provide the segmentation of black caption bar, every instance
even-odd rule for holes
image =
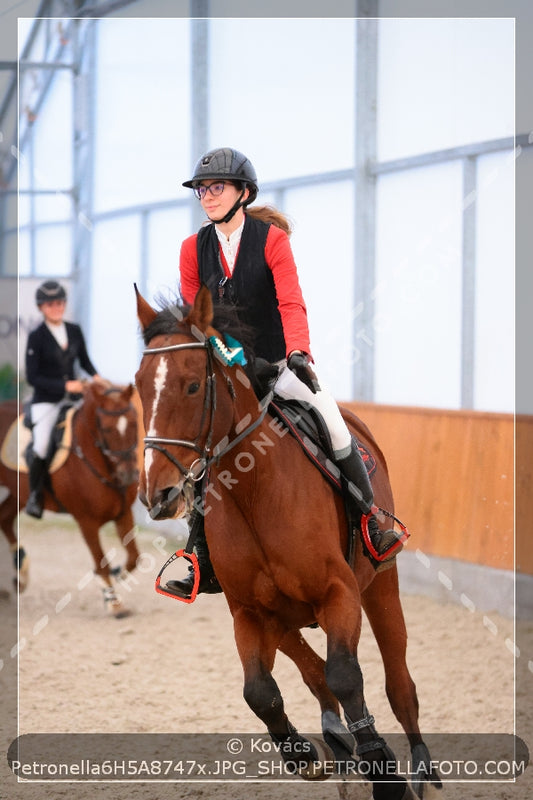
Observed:
[[[278,747],[266,734],[170,734],[27,734],[19,737],[9,746],[8,761],[12,772],[20,779],[28,781],[164,781],[170,782],[213,781],[242,781],[295,780],[294,769],[298,762],[285,762]],[[432,757],[431,766],[437,770],[442,781],[512,782],[523,773],[529,761],[528,748],[520,738],[507,734],[433,734],[423,737]],[[396,756],[396,762],[388,762],[387,769],[409,778],[413,771],[407,741],[403,735],[395,734],[384,737]],[[364,765],[353,761],[344,762],[342,772],[333,759],[323,762],[324,778],[334,780],[365,779]],[[300,758],[305,761],[305,742]]]

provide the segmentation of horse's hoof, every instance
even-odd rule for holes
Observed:
[[[24,554],[21,562],[16,581],[17,581],[18,590],[21,594],[26,589],[29,583],[29,563],[27,555]]]
[[[109,604],[107,608],[108,614],[116,619],[122,619],[127,617],[131,615],[131,610],[124,606],[121,601],[117,601]]]
[[[429,800],[430,796],[436,796],[436,790],[442,789],[442,784],[437,771],[432,765],[430,753],[425,743],[421,742],[413,748],[411,753],[412,765],[411,784],[415,798],[422,800]]]
[[[324,740],[333,752],[337,763],[337,768],[340,773],[347,771],[349,764],[351,769],[355,764],[355,760],[353,754],[356,744],[356,740],[344,725],[337,714],[330,710],[322,713],[322,729]]]
[[[111,616],[117,619],[121,619],[130,615],[131,611],[125,606],[120,598],[116,593],[113,587],[106,587],[103,591],[104,605],[108,616]]]
[[[29,582],[29,559],[23,547],[20,547],[16,544],[11,547],[15,572],[15,575],[13,582],[15,591],[22,592],[26,589]]]
[[[373,800],[371,785],[366,782],[347,780],[343,780],[343,782],[337,784],[339,800]]]
[[[335,756],[333,752],[325,742],[319,738],[310,736],[305,739],[312,744],[316,751],[318,756],[317,760],[299,764],[297,771],[298,775],[305,780],[310,781],[315,781],[326,780],[331,777],[335,764]]]
[[[416,800],[437,800],[437,798],[442,797],[442,783],[436,784],[425,782],[417,786],[412,784],[413,796]]]
[[[396,794],[396,789],[401,790],[401,784],[396,782],[385,784],[379,784],[379,798],[390,795],[386,793],[385,786],[390,787],[389,792],[394,795],[395,800],[419,800],[418,796],[413,791],[410,785],[405,780],[403,794],[398,798]],[[371,795],[370,800],[375,800],[376,796],[374,790]],[[350,798],[352,800],[352,797],[350,794],[345,795],[346,799]],[[357,783],[351,785],[348,781],[348,786],[352,785],[357,786]],[[374,783],[374,788],[377,786]],[[353,800],[356,800],[354,795]]]

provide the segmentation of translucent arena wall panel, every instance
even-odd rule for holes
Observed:
[[[257,169],[261,191],[258,202],[273,202],[295,221],[292,242],[308,309],[313,350],[321,375],[338,399],[512,412],[514,401],[514,221],[513,217],[514,23],[512,19],[223,18],[135,18],[124,15],[93,20],[44,22],[25,59],[51,62],[34,74],[22,68],[18,205],[19,223],[18,271],[21,278],[72,277],[72,310],[86,331],[92,355],[118,380],[132,380],[139,354],[132,289],[134,279],[149,299],[177,293],[179,244],[202,224],[201,208],[181,182],[190,176],[196,159],[210,147],[230,145],[248,154]],[[4,264],[13,253],[12,200],[2,204]],[[77,76],[69,65],[76,54],[76,41],[81,48]],[[25,113],[39,100],[37,119]]]
[[[95,152],[94,211],[100,213],[123,207],[174,198],[180,192],[180,178],[190,171],[190,34],[189,20],[129,19],[120,18],[99,20],[96,50]]]

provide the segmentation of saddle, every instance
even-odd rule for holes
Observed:
[[[247,371],[258,399],[262,400],[270,394],[269,412],[297,439],[308,457],[336,490],[342,493],[343,489],[342,476],[334,460],[333,447],[328,429],[320,412],[310,404],[294,399],[284,399],[275,394],[275,383],[279,373],[278,366],[258,357],[255,361],[253,370]],[[371,453],[352,435],[352,439],[359,450],[370,478],[378,466]]]
[[[19,415],[13,422],[9,428],[0,449],[0,461],[11,470],[16,470],[22,473],[28,473],[32,449],[31,423],[28,425],[28,414],[26,409],[23,414]],[[61,407],[57,421],[52,434],[49,451],[47,456],[48,470],[49,474],[56,472],[65,462],[69,454],[72,443],[72,419],[78,405],[66,404]]]
[[[340,470],[334,462],[334,455],[330,435],[322,415],[313,407],[293,399],[283,399],[275,395],[269,407],[269,412],[279,420],[299,442],[307,456],[337,491],[342,492],[342,478]],[[352,440],[359,450],[370,478],[373,474],[377,467],[374,457],[360,441],[352,434]]]
[[[343,497],[349,532],[347,560],[352,566],[355,547],[355,538],[359,529],[360,512],[355,513],[346,488],[347,481],[335,463],[330,435],[322,415],[313,407],[293,399],[283,399],[275,394],[269,406],[269,411],[290,433],[299,443],[304,453],[332,486]],[[377,468],[375,459],[363,444],[352,434],[352,440],[359,450],[370,478]],[[372,558],[362,539],[365,553],[376,567],[381,568],[392,565],[393,560],[381,563]]]

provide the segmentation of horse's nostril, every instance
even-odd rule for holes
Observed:
[[[150,499],[150,506],[155,508],[156,504],[160,506],[169,502],[172,498],[170,494],[172,490],[172,487],[168,487],[155,493]]]
[[[176,500],[182,492],[176,486],[171,486],[162,491],[166,502],[172,502]]]
[[[152,519],[165,519],[174,517],[184,510],[184,504],[181,491],[174,486],[169,486],[156,492],[148,497],[146,504]]]
[[[168,508],[172,507],[174,508],[178,501],[181,493],[175,486],[170,486],[162,490],[159,502],[163,505]]]

